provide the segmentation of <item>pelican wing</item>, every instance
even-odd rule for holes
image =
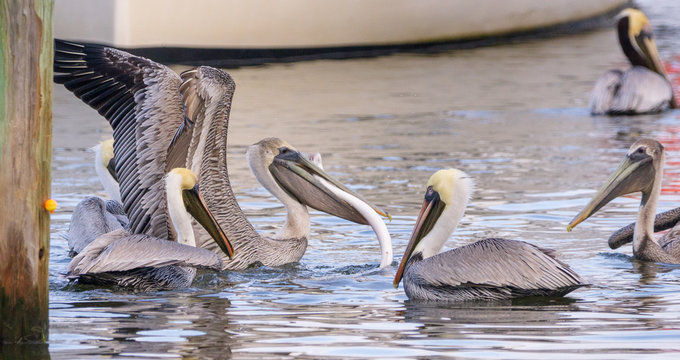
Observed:
[[[659,238],[659,243],[664,251],[677,259],[680,259],[680,224],[667,233],[660,239]]]
[[[666,79],[660,75],[641,66],[635,66],[623,74],[620,85],[616,94],[612,101],[611,106],[608,113],[613,114],[652,113],[662,111],[668,108],[672,97],[672,90],[670,85]]]
[[[106,200],[106,211],[110,213],[114,217],[116,218],[122,227],[122,228],[127,229],[129,224],[129,221],[124,211],[123,206],[121,203],[115,200]]]
[[[598,115],[607,114],[612,105],[613,100],[618,92],[621,85],[621,79],[623,75],[623,72],[619,70],[610,70],[601,76],[596,83],[592,91],[589,103],[591,114]]]
[[[556,289],[571,289],[584,285],[584,281],[567,265],[556,259],[552,251],[520,241],[491,238],[442,253],[415,263],[410,275],[413,282],[433,292],[467,291],[472,292],[485,292],[484,289],[495,290],[503,289],[514,296],[528,295]]]
[[[680,225],[680,208],[676,208],[658,214],[655,216],[654,225],[654,232],[658,232],[673,228],[673,230],[665,234],[659,239],[659,243],[663,246],[667,242],[676,238],[680,238],[680,228],[676,229],[677,225]],[[616,249],[625,244],[633,241],[635,223],[630,224],[621,228],[612,234],[608,240],[608,243],[611,249]]]
[[[133,233],[143,233],[165,239],[169,236],[163,178],[165,171],[167,150],[175,132],[182,122],[184,117],[179,91],[180,77],[167,67],[144,58],[111,48],[98,45],[85,45],[55,40],[54,82],[60,83],[107,119],[114,131],[114,152],[124,208],[130,222],[130,228]]]
[[[109,211],[109,203],[97,197],[89,197],[78,203],[73,212],[69,228],[68,235],[66,236],[71,254],[78,254],[99,236],[124,227],[121,223],[117,216]]]
[[[151,267],[161,267],[171,265],[212,268],[217,270],[221,269],[222,263],[218,255],[210,251],[148,236],[143,234],[130,234],[124,230],[117,230],[99,237],[71,260],[67,268],[69,275],[75,275],[123,271],[127,271],[140,268]]]

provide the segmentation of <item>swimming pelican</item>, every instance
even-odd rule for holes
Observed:
[[[67,267],[69,278],[76,278],[85,283],[116,285],[145,291],[175,289],[189,286],[193,280],[198,266],[219,270],[222,266],[220,257],[213,252],[197,248],[190,215],[202,225],[223,251],[231,257],[234,253],[231,245],[205,204],[199,192],[196,176],[188,169],[177,168],[169,172],[164,181],[166,191],[167,207],[173,228],[177,236],[177,242],[169,241],[142,234],[133,234],[123,229],[118,229],[99,236],[76,255]]]
[[[619,41],[623,51],[633,67],[624,72],[617,69],[608,71],[597,81],[592,92],[590,100],[590,107],[592,115],[603,114],[633,114],[652,113],[662,111],[669,107],[677,109],[677,104],[674,98],[673,90],[664,66],[660,60],[649,21],[642,11],[636,9],[628,8],[620,13],[617,27]]]
[[[637,192],[642,192],[642,198],[638,215],[638,219],[634,226],[633,245],[633,253],[635,258],[648,261],[680,264],[680,237],[676,228],[657,241],[654,236],[654,221],[658,198],[660,194],[665,156],[663,147],[658,141],[651,139],[640,139],[633,144],[619,166],[590,202],[570,223],[567,228],[568,232],[616,197]]]
[[[207,204],[235,248],[236,256],[231,260],[223,258],[225,269],[243,269],[256,262],[272,267],[300,260],[306,250],[309,216],[297,219],[301,209],[289,214],[283,230],[275,237],[264,237],[257,233],[239,207],[229,182],[226,152],[229,115],[235,84],[227,72],[205,66],[183,72],[181,77],[165,66],[115,49],[98,45],[85,45],[55,40],[55,82],[60,83],[106,118],[114,130],[114,154],[124,208],[129,217],[131,231],[161,238],[169,238],[162,194],[162,175],[173,167],[187,167],[196,173]],[[288,146],[286,151],[269,149],[255,158],[261,174],[260,180],[271,180],[262,168],[278,170],[274,176],[277,187],[283,176],[296,185],[285,189],[298,204],[289,203],[290,208],[308,206],[333,214],[357,214],[350,204],[330,192],[315,176],[320,176],[339,189],[356,197],[361,197],[338,182]],[[195,225],[197,245],[216,250],[205,230]],[[265,162],[280,155],[275,166],[271,167]],[[387,215],[383,211],[369,204],[378,214]],[[392,261],[386,261],[383,253],[382,265]],[[352,222],[361,217],[352,216]]]
[[[553,251],[520,241],[495,238],[489,238],[442,253],[438,253],[458,225],[473,190],[473,181],[468,175],[458,169],[448,169],[435,172],[428,181],[425,198],[410,239],[393,283],[396,289],[403,276],[405,294],[413,300],[453,301],[472,300],[494,300],[528,296],[562,296],[586,284],[569,266],[555,258]]]

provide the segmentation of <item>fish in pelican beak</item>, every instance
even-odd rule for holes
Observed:
[[[303,154],[281,139],[277,138],[266,138],[248,147],[246,155],[251,170],[260,184],[283,203],[288,210],[287,220],[280,233],[283,238],[307,238],[309,234],[309,222],[308,207],[360,224],[370,225],[376,234],[380,246],[381,256],[380,268],[386,268],[392,265],[393,257],[391,238],[384,222],[380,216],[390,217],[391,216],[339,182],[324,171],[320,155],[316,154],[310,160]]]
[[[355,192],[349,189],[308,159],[301,153],[287,146],[283,146],[278,149],[278,153],[269,166],[269,170],[276,181],[283,190],[301,203],[313,208],[350,221],[361,224],[370,224],[363,215],[346,201],[337,196],[328,186],[332,186],[359,199],[368,205],[378,214],[391,219],[390,215]]]

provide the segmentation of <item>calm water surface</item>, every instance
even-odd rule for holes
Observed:
[[[638,262],[632,259],[630,245],[616,251],[608,249],[606,239],[613,230],[634,220],[639,196],[619,199],[571,233],[564,231],[567,223],[592,195],[618,163],[629,145],[640,136],[656,137],[668,145],[664,192],[659,205],[664,211],[680,203],[680,111],[654,116],[612,118],[588,116],[587,95],[595,79],[606,69],[627,63],[617,46],[615,31],[607,29],[580,34],[478,49],[430,54],[409,54],[345,61],[320,61],[229,70],[237,83],[229,139],[229,169],[241,206],[260,232],[271,233],[284,222],[284,208],[257,183],[245,164],[245,146],[268,136],[282,137],[303,151],[321,151],[328,172],[394,214],[389,226],[397,256],[391,270],[379,271],[379,247],[371,229],[313,211],[310,245],[302,261],[279,268],[257,267],[243,272],[203,273],[189,290],[137,294],[70,285],[62,276],[69,261],[64,233],[75,205],[89,194],[104,195],[92,165],[93,153],[87,149],[112,134],[105,121],[60,86],[55,88],[53,197],[61,204],[53,218],[50,258],[50,332],[49,355],[53,358],[235,358],[292,357],[430,358],[442,356],[465,358],[547,358],[605,359],[651,354],[661,358],[680,358],[680,267]],[[428,304],[409,302],[401,289],[395,290],[390,284],[420,207],[425,183],[433,171],[455,166],[476,178],[477,189],[462,223],[445,248],[457,247],[491,236],[519,239],[560,251],[561,258],[594,285],[561,299],[488,303]],[[680,47],[679,2],[642,2],[654,25],[663,59],[672,60]]]

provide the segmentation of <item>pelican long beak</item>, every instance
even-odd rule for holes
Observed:
[[[668,79],[668,76],[664,66],[660,59],[657,47],[654,40],[650,26],[647,24],[635,37],[635,42],[646,58],[649,63],[649,68]]]
[[[397,271],[392,285],[397,288],[403,276],[406,264],[411,257],[416,247],[420,242],[430,231],[435,225],[442,213],[446,205],[440,198],[438,192],[428,190],[428,192],[423,203],[410,239]]]
[[[275,180],[288,194],[303,204],[335,216],[360,224],[369,224],[368,220],[350,204],[334,193],[328,186],[332,186],[359,199],[380,215],[391,219],[390,215],[361,196],[348,188],[332,177],[297,151],[287,149],[274,158],[273,162],[269,165],[269,169]],[[324,179],[325,183],[319,180]]]
[[[182,193],[184,204],[187,210],[203,227],[207,231],[222,250],[226,254],[232,259],[234,254],[233,248],[223,231],[209,210],[202,196],[199,191],[199,187],[197,183],[192,189],[184,190]]]
[[[654,176],[653,159],[648,156],[633,160],[630,155],[626,156],[604,185],[584,209],[571,221],[567,227],[567,231],[571,231],[572,229],[595,213],[605,205],[615,198],[624,195],[641,191],[648,191],[653,181]]]

